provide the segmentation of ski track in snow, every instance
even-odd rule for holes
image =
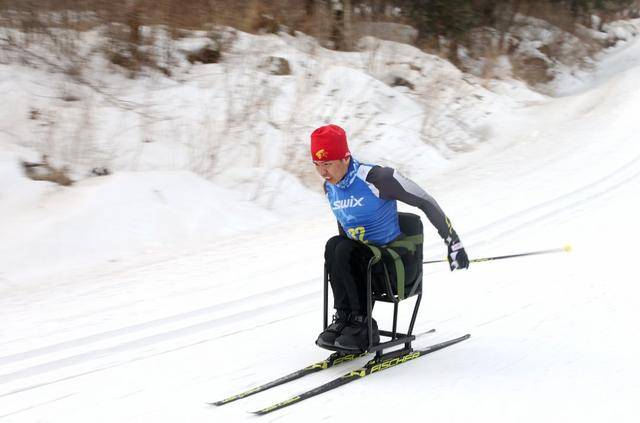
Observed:
[[[547,219],[573,212],[576,207],[582,206],[603,196],[611,194],[615,190],[635,180],[640,176],[640,155],[608,175],[571,192],[536,205],[519,212],[506,216],[487,225],[470,231],[466,235],[476,238],[481,234],[484,242],[490,242],[534,223],[539,223]],[[488,234],[488,232],[497,232],[499,233]],[[503,229],[506,225],[507,229]]]
[[[312,280],[304,281],[292,286],[288,286],[271,290],[265,293],[254,294],[244,298],[195,310],[142,323],[112,330],[28,351],[0,357],[0,365],[8,364],[77,347],[111,338],[115,338],[125,334],[129,334],[196,317],[206,317],[210,314],[221,312],[232,311],[237,307],[252,302],[269,302],[272,306],[255,308],[239,313],[229,314],[222,318],[207,321],[201,324],[191,326],[157,335],[158,340],[165,339],[160,335],[166,335],[168,338],[182,330],[186,332],[199,330],[201,326],[206,329],[224,324],[226,320],[246,317],[249,313],[258,313],[271,307],[280,305],[283,301],[273,302],[273,298],[286,291],[296,290],[300,287],[305,288],[312,284],[317,286],[318,280]],[[289,298],[287,300],[305,301],[309,296],[317,294],[317,292]],[[149,343],[153,343],[156,338],[148,339]],[[0,377],[0,383],[7,381],[2,377]]]

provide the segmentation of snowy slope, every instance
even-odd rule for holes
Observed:
[[[322,248],[336,227],[328,209],[314,194],[305,194],[311,205],[296,216],[273,215],[209,182],[182,172],[121,173],[85,181],[71,192],[20,179],[19,169],[3,166],[2,204],[3,252],[0,306],[0,420],[11,422],[110,422],[241,421],[256,418],[247,413],[337,376],[343,371],[336,368],[221,408],[204,405],[326,357],[313,343],[320,328]],[[439,329],[415,343],[420,346],[469,331],[471,340],[265,417],[265,421],[389,420],[399,405],[409,406],[408,419],[451,422],[637,421],[633,403],[640,394],[639,343],[635,337],[640,297],[634,268],[640,186],[640,121],[640,66],[636,66],[640,42],[634,41],[604,57],[579,91],[518,109],[497,111],[486,123],[492,135],[474,151],[454,157],[441,173],[410,172],[444,207],[473,257],[573,244],[573,253],[476,264],[464,272],[449,273],[446,265],[425,267],[425,293],[416,331]],[[110,262],[93,260],[100,243],[141,243],[147,233],[157,234],[157,246],[144,254],[117,256]],[[10,231],[30,226],[32,237],[45,240],[31,256],[12,247],[11,241],[24,246],[22,235]],[[429,227],[426,256],[441,258],[445,248]],[[108,219],[101,217],[100,203],[116,206],[133,202],[138,205]],[[63,242],[54,242],[60,235],[45,219],[57,219],[65,229]],[[82,238],[87,227],[101,234],[94,245]],[[186,246],[174,231],[191,233],[195,243]],[[384,305],[376,308],[376,318],[384,326],[388,319]],[[64,263],[75,250],[78,264]],[[5,158],[19,153],[14,150],[3,152]],[[328,69],[325,78],[338,77]],[[249,225],[238,234],[237,225]]]

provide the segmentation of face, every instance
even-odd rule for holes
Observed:
[[[346,173],[348,169],[350,158],[345,159],[326,161],[315,161],[313,162],[318,173],[323,179],[334,185],[338,183],[342,179]]]

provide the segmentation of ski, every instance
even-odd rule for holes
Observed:
[[[253,388],[246,391],[218,401],[207,403],[210,405],[220,406],[264,391],[269,389],[298,379],[310,374],[333,367],[344,363],[349,362],[361,357],[368,355],[368,353],[353,353],[335,352],[326,359],[322,361],[315,363],[284,376],[259,386]],[[435,332],[435,329],[431,329],[416,335],[417,336]]]
[[[263,415],[275,411],[336,388],[369,375],[398,365],[426,355],[458,343],[469,338],[471,334],[466,335],[436,344],[430,346],[420,350],[402,350],[384,355],[378,360],[375,359],[370,361],[363,367],[349,372],[341,376],[315,388],[283,401],[254,412],[253,413],[259,415]]]
[[[218,401],[209,403],[211,405],[220,406],[255,394],[286,383],[293,381],[310,374],[347,362],[352,361],[367,354],[368,353],[343,354],[345,353],[335,352],[326,359],[293,372],[287,375],[243,392]]]

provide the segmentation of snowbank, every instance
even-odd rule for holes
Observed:
[[[130,255],[158,250],[182,249],[189,244],[197,245],[223,236],[257,230],[277,222],[277,216],[253,203],[243,200],[241,194],[218,186],[190,172],[178,171],[119,172],[113,175],[83,180],[70,187],[61,187],[49,182],[38,182],[27,179],[18,165],[23,155],[3,151],[0,155],[0,199],[0,231],[3,241],[0,247],[0,268],[5,277],[41,275],[55,270],[68,269],[94,262],[117,260]]]

